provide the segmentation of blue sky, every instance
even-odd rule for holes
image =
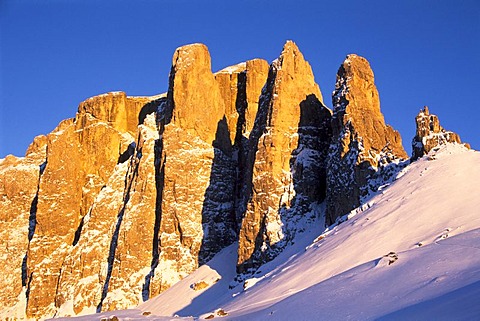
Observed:
[[[385,120],[401,133],[405,148],[410,152],[410,142],[415,132],[414,117],[425,104],[440,117],[443,127],[455,131],[476,149],[480,149],[480,111],[477,94],[480,83],[480,2],[476,0],[394,1],[192,1],[159,1],[25,0],[0,0],[0,157],[10,154],[21,156],[36,135],[49,133],[62,119],[74,117],[78,104],[86,98],[109,91],[124,90],[129,95],[152,95],[166,91],[172,55],[176,47],[199,41],[208,45],[212,58],[212,70],[216,71],[226,66],[257,57],[271,61],[279,55],[285,40],[293,39],[312,66],[326,103],[330,107],[337,69],[347,54],[356,53],[367,58],[373,67]]]

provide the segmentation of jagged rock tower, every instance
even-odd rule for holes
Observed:
[[[374,83],[374,75],[367,60],[351,53],[345,60],[338,70],[335,88],[332,99],[333,107],[333,117],[332,124],[333,136],[327,163],[327,206],[326,210],[327,224],[335,223],[336,218],[347,213],[360,205],[361,197],[366,195],[369,191],[367,182],[380,168],[397,159],[406,159],[407,155],[402,146],[400,134],[391,127],[385,124],[384,118],[380,110],[380,104],[379,95]]]
[[[155,270],[152,274],[152,293],[157,294],[188,274],[198,266],[198,262],[207,259],[219,249],[211,244],[230,244],[235,240],[234,205],[235,164],[232,158],[232,143],[230,137],[230,131],[225,114],[225,105],[218,82],[211,70],[210,56],[207,48],[199,43],[178,48],[174,54],[167,101],[158,115],[160,119],[160,134],[162,138],[159,144],[159,182],[160,204],[158,240],[158,259]],[[223,193],[214,193],[213,190],[221,190]],[[202,250],[202,257],[198,256]]]
[[[325,198],[326,166],[326,157],[330,140],[330,126],[331,112],[323,105],[320,90],[316,83],[310,66],[294,43],[289,41],[285,45],[279,58],[271,64],[267,81],[260,98],[258,111],[248,144],[248,153],[243,182],[243,202],[246,207],[240,206],[239,210],[244,212],[239,238],[238,267],[239,272],[244,272],[274,257],[302,227],[302,223],[312,222],[321,214],[317,206]]]
[[[437,116],[429,113],[429,109],[426,105],[415,118],[416,126],[416,134],[412,141],[412,156],[411,160],[413,161],[429,153],[433,149],[439,146],[449,143],[462,143],[459,135],[451,131],[446,130],[441,126]],[[465,144],[466,148],[470,148],[469,144]]]

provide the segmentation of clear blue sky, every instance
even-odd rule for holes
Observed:
[[[356,53],[367,58],[373,67],[386,121],[401,133],[405,148],[410,152],[410,143],[415,131],[414,117],[423,105],[428,105],[431,112],[437,114],[445,128],[458,132],[463,140],[471,143],[475,149],[480,149],[480,109],[478,101],[480,66],[480,0],[384,1],[206,1],[166,1],[20,0],[0,0],[0,157],[10,154],[21,156],[36,135],[49,133],[62,119],[74,117],[79,102],[89,97],[109,91],[124,90],[129,95],[152,95],[166,91],[171,60],[175,47],[194,42],[204,42],[210,49],[213,71],[256,57],[271,61],[277,57],[287,39],[293,39],[312,66],[327,105],[331,107],[330,95],[334,87],[336,71],[347,54]]]

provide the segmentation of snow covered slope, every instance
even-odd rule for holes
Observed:
[[[367,209],[319,236],[321,231],[310,231],[274,260],[263,266],[255,276],[242,284],[234,283],[236,247],[232,246],[222,251],[210,262],[165,292],[139,306],[137,310],[117,311],[108,314],[131,320],[146,318],[142,313],[149,313],[148,318],[152,320],[170,320],[166,317],[177,315],[186,319],[259,320],[341,320],[404,319],[467,320],[480,318],[480,215],[480,152],[466,150],[462,145],[449,144],[427,157],[420,159],[403,170],[396,181],[369,200]],[[205,289],[193,290],[202,281],[209,285]],[[92,315],[83,320],[94,320]],[[96,314],[95,319],[103,318]]]

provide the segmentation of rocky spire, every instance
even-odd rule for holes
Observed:
[[[243,272],[273,258],[291,239],[300,228],[300,221],[313,222],[319,213],[315,205],[325,197],[325,159],[330,137],[330,111],[322,104],[322,97],[318,86],[315,82],[311,68],[294,42],[287,41],[279,58],[271,64],[268,79],[261,96],[259,108],[249,140],[249,147],[244,179],[244,207],[239,206],[239,210],[245,212],[239,238],[238,263],[239,271]]]
[[[221,96],[219,87],[211,70],[211,59],[208,49],[205,45],[196,43],[177,48],[173,56],[168,95],[168,112],[172,113],[172,122],[189,133],[210,144],[215,140],[215,136],[217,129],[217,123],[225,116],[225,104]]]
[[[327,180],[327,223],[332,224],[336,218],[359,206],[361,197],[369,192],[366,188],[368,178],[378,171],[380,167],[386,165],[396,159],[402,159],[407,157],[402,145],[399,133],[385,123],[380,107],[379,95],[374,83],[374,75],[366,58],[351,54],[345,60],[338,70],[336,83],[332,98],[333,104],[333,119],[332,123],[333,137],[328,159]]]
[[[150,276],[150,295],[156,295],[191,272],[225,245],[232,243],[236,236],[234,204],[234,191],[236,172],[232,153],[233,145],[225,113],[225,104],[219,84],[211,70],[210,55],[206,46],[202,44],[193,44],[178,48],[174,53],[166,106],[159,111],[161,139],[158,144],[158,169],[157,176],[160,194],[158,202],[159,206],[156,248],[157,257]]]
[[[437,116],[429,113],[429,109],[426,105],[415,118],[416,124],[416,134],[412,141],[412,161],[413,161],[429,153],[433,149],[441,145],[449,143],[461,143],[459,135],[453,132],[445,130],[441,125]],[[466,148],[470,148],[469,144],[465,144]]]

